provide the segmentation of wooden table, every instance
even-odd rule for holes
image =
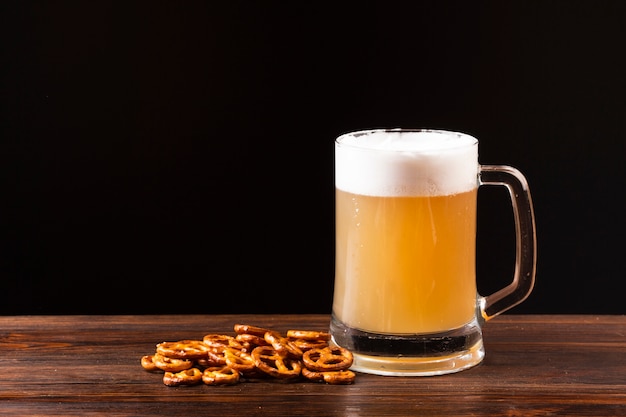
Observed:
[[[509,315],[495,318],[484,326],[486,357],[481,365],[459,373],[433,377],[387,377],[359,374],[353,385],[329,385],[301,380],[285,383],[268,380],[241,383],[231,386],[166,387],[160,375],[144,371],[139,364],[141,356],[154,352],[157,342],[199,338],[208,333],[233,334],[234,323],[251,324],[285,331],[293,327],[326,331],[330,317],[323,315],[217,315],[75,316],[0,316],[0,416],[80,416],[95,415],[118,416],[257,416],[402,416],[417,415],[440,416],[626,416],[626,316]]]

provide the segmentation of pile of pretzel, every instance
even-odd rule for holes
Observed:
[[[325,332],[301,330],[288,330],[285,336],[274,330],[243,324],[234,324],[235,336],[220,334],[207,334],[200,340],[183,340],[156,344],[156,353],[141,357],[141,365],[145,370],[153,372],[163,372],[163,383],[168,386],[193,385],[203,383],[209,385],[222,385],[235,384],[244,379],[271,377],[283,380],[290,380],[303,377],[308,380],[333,384],[349,384],[354,382],[355,374],[349,369],[353,361],[353,356],[349,350],[336,346],[329,346],[330,334]]]

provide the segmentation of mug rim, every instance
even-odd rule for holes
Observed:
[[[357,138],[378,133],[400,133],[431,133],[446,136],[454,136],[461,138],[469,139],[469,141],[465,143],[459,143],[458,145],[445,147],[444,149],[456,149],[474,146],[478,144],[478,139],[472,135],[462,132],[442,129],[422,128],[372,128],[352,131],[344,133],[335,138],[335,144],[338,146],[343,146],[358,149],[383,150],[379,148],[350,143],[346,143],[344,139],[351,138]],[[406,150],[384,149],[391,152],[407,152]]]

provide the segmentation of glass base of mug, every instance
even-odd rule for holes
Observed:
[[[480,326],[474,321],[460,328],[445,332],[422,335],[395,335],[366,332],[357,329],[351,328],[332,316],[330,331],[332,338],[332,343],[350,350],[353,354],[354,360],[351,370],[365,373],[389,376],[429,376],[440,375],[458,372],[472,367],[481,362],[485,354]]]

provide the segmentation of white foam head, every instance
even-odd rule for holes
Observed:
[[[339,189],[357,194],[380,196],[430,196],[455,194],[476,188],[478,183],[478,142],[474,137],[460,133],[435,130],[404,130],[400,129],[386,130],[381,129],[348,133],[337,138],[335,142],[335,185]]]

